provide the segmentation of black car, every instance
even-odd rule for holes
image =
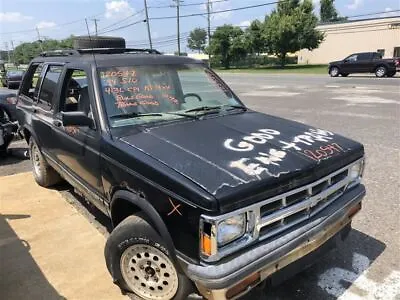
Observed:
[[[14,88],[18,88],[21,82],[24,75],[24,71],[20,70],[11,70],[7,71],[3,80],[3,85],[8,88],[10,89]]]
[[[4,89],[0,88],[0,107],[2,110],[6,118],[11,121],[16,121],[16,113],[17,93],[8,89]]]
[[[2,106],[0,106],[0,158],[4,157],[9,153],[8,148],[14,137],[17,131],[18,127],[18,126],[17,122],[11,122],[6,112]]]
[[[32,61],[20,89],[17,110],[18,120],[29,146],[34,178],[41,185],[47,187],[65,179],[110,218],[114,228],[107,241],[105,249],[106,263],[114,282],[123,290],[132,292],[144,299],[183,299],[195,289],[207,299],[236,299],[267,279],[286,278],[301,270],[322,253],[332,248],[349,233],[353,216],[360,210],[365,189],[361,182],[364,165],[364,149],[361,144],[332,132],[278,117],[253,111],[246,107],[218,75],[201,62],[187,57],[165,56],[151,50],[116,48],[73,50],[45,53]],[[98,39],[92,39],[92,48],[99,48]],[[33,79],[35,72],[40,77],[35,85]]]
[[[378,77],[393,77],[396,73],[396,67],[399,62],[395,59],[382,59],[382,54],[375,52],[366,52],[362,53],[358,53],[352,54],[340,61],[330,62],[328,68],[329,73],[331,77],[336,77],[340,75],[345,77],[353,73],[374,73]]]

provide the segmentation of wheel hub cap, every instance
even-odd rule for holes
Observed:
[[[136,294],[144,299],[155,300],[172,299],[178,290],[178,278],[177,273],[170,259],[163,252],[156,248],[145,244],[137,244],[131,246],[125,250],[121,257],[120,266],[122,275],[129,288]]]
[[[32,149],[32,161],[34,169],[36,174],[40,176],[40,156],[38,151],[37,146],[33,146]]]

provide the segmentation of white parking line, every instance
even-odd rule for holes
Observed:
[[[318,285],[322,289],[339,300],[374,300],[378,299],[387,300],[397,300],[400,296],[400,271],[394,271],[379,284],[371,279],[367,278],[368,270],[371,263],[369,259],[365,256],[354,252],[352,266],[353,270],[349,270],[340,268],[333,268],[329,269],[319,276]],[[348,288],[349,283],[352,285]]]

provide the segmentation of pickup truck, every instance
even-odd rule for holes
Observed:
[[[328,71],[331,77],[336,77],[340,75],[345,77],[353,73],[375,73],[376,77],[392,77],[396,74],[396,70],[399,66],[399,59],[382,59],[382,55],[377,52],[365,52],[363,53],[358,53],[352,54],[342,60],[338,61],[330,62],[328,67]]]
[[[222,79],[202,62],[185,57],[165,56],[154,50],[129,49],[120,47],[65,50],[45,53],[32,60],[18,93],[17,116],[24,136],[29,145],[33,175],[39,185],[49,187],[63,179],[110,218],[113,229],[107,241],[104,253],[107,267],[115,283],[122,289],[147,300],[170,299],[184,299],[193,292],[199,292],[204,298],[213,300],[237,299],[263,282],[277,282],[276,278],[286,278],[303,269],[348,235],[354,215],[360,210],[365,188],[361,181],[364,168],[364,146],[359,143],[327,130],[251,110],[247,108]],[[34,73],[39,79],[33,82]]]

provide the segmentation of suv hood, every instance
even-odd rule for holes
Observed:
[[[362,145],[331,132],[311,127],[293,121],[250,111],[242,113],[174,123],[148,128],[140,132],[119,138],[124,142],[154,158],[192,181],[214,196],[218,200],[221,211],[226,211],[256,202],[258,197],[269,197],[315,180],[361,157],[364,151]]]

